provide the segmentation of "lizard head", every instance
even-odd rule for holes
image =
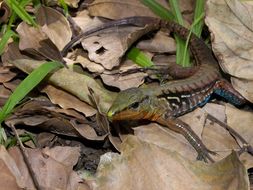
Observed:
[[[110,120],[134,120],[141,119],[143,116],[143,111],[145,111],[149,105],[148,102],[150,98],[146,91],[143,89],[135,88],[131,88],[126,90],[119,92],[118,96],[117,96],[107,114]]]

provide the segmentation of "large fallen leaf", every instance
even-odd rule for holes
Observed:
[[[66,18],[60,13],[54,9],[53,9],[49,7],[41,6],[38,11],[36,15],[36,19],[42,30],[57,47],[61,51],[67,43],[71,40],[72,33],[68,22]]]
[[[170,37],[166,34],[163,32],[159,32],[154,36],[155,37],[149,40],[146,40],[142,41],[137,44],[137,48],[139,48],[143,50],[146,50],[151,52],[160,53],[171,53],[176,51],[176,44],[174,39]]]
[[[73,52],[68,54],[68,57],[70,58],[65,58],[66,64],[69,66],[77,64],[79,64],[85,69],[87,68],[90,72],[95,73],[102,73],[105,69],[101,64],[91,61],[88,57],[88,53],[81,49],[77,49],[73,51]]]
[[[39,184],[42,188],[49,189],[68,189],[73,190],[78,188],[80,180],[77,175],[72,169],[78,160],[80,148],[78,147],[55,147],[51,149],[46,148],[41,150],[39,149],[26,149],[28,156],[28,160],[30,165],[34,172]],[[9,155],[3,147],[1,148],[1,155],[5,154],[10,157],[7,161],[6,159],[4,165],[5,163],[8,167],[11,163],[13,168],[16,168],[17,171],[11,173],[15,176],[20,188],[34,189],[32,181],[26,166],[24,162],[23,157],[20,151],[17,147],[10,148]],[[19,184],[21,180],[22,184]]]
[[[72,118],[74,117],[66,117],[59,113],[50,110],[50,109],[54,110],[52,106],[47,107],[39,104],[39,103],[34,101],[30,101],[21,106],[16,109],[13,115],[8,118],[5,122],[7,126],[16,126],[21,124],[23,128],[25,128],[29,131],[41,131],[50,132],[56,134],[72,137],[84,138],[90,140],[103,140],[107,135],[98,135],[94,129],[94,123],[88,122],[85,118],[79,119],[78,117]],[[74,122],[76,119],[78,122]]]
[[[114,19],[118,19],[133,16],[149,16],[153,17],[157,16],[144,5],[139,1],[133,0],[124,1],[116,0],[95,0],[95,1],[90,4],[89,3],[88,9],[89,13],[93,16],[101,16],[107,18]]]
[[[97,34],[85,39],[82,41],[82,45],[89,53],[89,58],[93,61],[100,63],[107,69],[109,70],[116,66],[118,66],[121,60],[121,58],[132,44],[138,39],[142,36],[151,31],[157,28],[157,26],[151,24],[143,27],[133,27],[135,26],[119,27],[117,28],[117,32],[115,32],[115,28],[113,27],[104,31],[102,31]]]
[[[56,71],[57,72],[52,73],[50,77],[48,77],[48,82],[54,85],[55,86],[59,87],[72,94],[79,98],[80,100],[84,101],[90,105],[94,105],[90,98],[90,94],[87,87],[88,87],[92,88],[95,94],[99,95],[99,100],[98,105],[101,111],[105,113],[106,113],[115,97],[116,94],[111,92],[104,89],[92,78],[82,74],[76,73],[65,68],[60,69]],[[23,71],[27,73],[29,73],[34,69],[38,67],[42,62],[38,61],[23,59],[19,59],[11,62],[18,68]]]
[[[214,164],[208,165],[201,162],[192,162],[182,157],[178,153],[150,144],[146,143],[133,136],[129,136],[122,145],[122,155],[112,154],[107,154],[102,157],[98,169],[95,182],[91,183],[92,189],[107,190],[117,190],[122,189],[133,190],[137,189],[154,190],[187,189],[199,189],[203,190],[207,189],[248,190],[249,186],[248,178],[246,170],[234,152],[229,156],[223,160]]]
[[[232,81],[236,89],[249,100],[253,103],[253,92],[251,87],[253,84],[253,39],[253,30],[252,23],[253,11],[253,7],[252,3],[247,1],[231,0],[208,0],[207,5],[206,22],[213,36],[213,40],[212,47],[220,63],[223,70],[233,76]]]
[[[53,86],[48,84],[41,89],[41,91],[46,93],[49,97],[52,102],[52,103],[57,104],[61,107],[65,109],[73,109],[82,113],[86,116],[88,117],[94,115],[96,112],[96,110],[92,107],[86,103],[80,100],[76,97],[64,91]]]
[[[126,72],[131,69],[138,68],[140,68],[139,67],[129,60],[125,60],[119,67],[118,70],[108,71],[104,71],[101,75],[103,82],[109,86],[112,86],[117,87],[121,90],[123,90],[134,87],[138,87],[144,82],[144,78],[148,75],[146,73],[140,72],[136,72],[131,74],[123,75],[120,73]]]
[[[1,188],[5,189],[16,190],[19,188],[24,188],[25,186],[25,181],[24,183],[25,175],[22,174],[16,164],[14,159],[10,156],[4,147],[5,146],[0,146],[0,154],[1,176],[0,180],[1,186]]]
[[[57,60],[58,61],[63,62],[62,56],[61,55],[57,47],[40,28],[35,28],[31,26],[30,26],[24,22],[22,22],[17,26],[17,31],[20,37],[19,48],[21,50],[25,50],[38,58],[43,59]]]

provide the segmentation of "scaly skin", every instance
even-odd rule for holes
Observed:
[[[192,34],[190,41],[190,47],[199,68],[193,75],[185,79],[171,81],[161,86],[156,87],[136,88],[128,89],[119,93],[108,113],[108,117],[113,121],[118,120],[137,120],[144,119],[156,122],[172,130],[181,134],[185,137],[198,153],[198,158],[207,162],[208,161],[214,162],[208,153],[215,154],[215,153],[207,149],[200,139],[188,125],[176,117],[191,111],[199,106],[203,106],[209,99],[212,93],[216,93],[222,96],[234,104],[239,105],[244,103],[245,99],[226,81],[222,79],[220,75],[217,61],[214,58],[211,51],[204,43],[201,39]],[[189,31],[185,28],[173,22],[169,22],[161,21],[160,24],[163,27],[169,28],[170,31],[175,33],[184,39],[187,38]]]
[[[119,93],[116,99],[108,112],[108,116],[112,121],[117,120],[136,120],[145,119],[156,122],[170,129],[183,135],[198,153],[198,158],[207,162],[208,160],[213,162],[213,160],[208,153],[214,154],[215,153],[207,149],[200,139],[188,125],[176,117],[191,111],[199,106],[203,106],[209,99],[211,94],[215,93],[222,96],[235,105],[240,105],[245,103],[245,99],[226,81],[221,78],[219,71],[218,63],[213,56],[211,51],[201,39],[192,34],[189,42],[191,50],[197,64],[193,69],[172,67],[169,73],[176,78],[186,78],[184,79],[171,81],[158,87],[134,88],[128,89]],[[189,30],[171,21],[162,21],[156,18],[148,17],[130,17],[106,23],[98,27],[82,33],[71,41],[63,50],[62,55],[66,54],[67,50],[73,46],[79,40],[93,34],[108,28],[116,27],[126,25],[143,26],[147,25],[150,26],[146,31],[146,33],[150,31],[159,29],[160,27],[165,28],[178,35],[183,39],[186,39],[189,33]]]

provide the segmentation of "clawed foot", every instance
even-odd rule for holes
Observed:
[[[246,143],[244,143],[240,150],[238,152],[239,156],[240,155],[245,152],[247,152],[252,155],[253,155],[253,148],[250,144]]]
[[[214,161],[210,155],[210,154],[213,155],[217,155],[217,153],[206,148],[202,148],[204,149],[201,149],[201,151],[198,151],[197,161],[198,160],[199,160],[203,161],[207,163],[210,161],[212,163],[214,163]]]

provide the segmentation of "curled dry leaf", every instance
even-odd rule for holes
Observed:
[[[51,149],[46,148],[41,150],[39,149],[25,149],[28,155],[28,159],[29,163],[35,174],[39,184],[42,188],[47,189],[59,189],[66,190],[68,189],[73,190],[78,188],[80,180],[77,175],[73,170],[73,167],[78,159],[79,155],[80,148],[76,147],[55,147]],[[14,147],[9,150],[9,157],[15,161],[13,166],[17,167],[18,171],[23,175],[19,179],[23,181],[24,186],[18,186],[21,188],[34,189],[33,183],[31,182],[31,178],[28,171],[23,159],[22,155],[20,151],[17,147]],[[16,178],[19,177],[14,174]]]
[[[90,59],[88,59],[88,55],[84,50],[80,49],[76,49],[71,53],[68,54],[69,59],[67,58],[65,58],[66,63],[67,65],[80,64],[83,68],[87,68],[90,72],[97,73],[101,73],[105,70],[103,66],[102,65],[95,62],[90,61]]]
[[[27,56],[21,53],[19,49],[19,44],[14,42],[13,42],[9,44],[8,45],[8,50],[5,52],[4,53],[1,58],[3,63],[3,66],[9,67],[7,66],[14,67],[12,66],[14,65],[9,62],[17,59],[32,59]]]
[[[76,97],[60,89],[48,84],[41,89],[41,91],[46,93],[49,97],[52,102],[52,103],[57,104],[61,107],[65,109],[73,109],[82,113],[87,117],[89,117],[95,114],[96,112],[96,110],[92,107],[86,103],[80,100]]]
[[[120,73],[124,72],[130,69],[139,68],[135,65],[134,65],[132,61],[128,60],[127,60],[123,62],[116,73],[113,70],[112,72],[108,71],[103,72],[103,74],[101,74],[101,77],[104,83],[110,86],[118,87],[120,90],[124,90],[133,87],[137,87],[141,85],[144,81],[144,77],[148,75],[147,74],[142,72],[137,72],[132,74],[122,75]]]
[[[76,24],[78,26],[84,31],[85,29],[85,31],[91,28],[93,28],[100,24],[102,24],[102,21],[101,21],[95,17],[96,18],[91,18],[89,12],[86,10],[81,10],[83,11],[78,12],[76,16],[72,18]]]
[[[2,107],[7,99],[11,94],[11,91],[4,86],[5,85],[0,84],[0,107]]]
[[[134,16],[146,16],[157,17],[157,15],[152,12],[149,8],[142,3],[142,1],[130,0],[126,1],[116,0],[96,0],[87,6],[90,13],[90,15],[113,19],[117,19]],[[179,6],[182,13],[185,19],[189,21],[192,21],[193,14],[192,14],[195,7],[195,0],[180,0],[179,2]],[[169,9],[169,5],[168,1],[164,0],[155,0],[164,7],[168,9]]]
[[[0,24],[5,23],[7,23],[9,18],[11,14],[11,10],[10,9],[4,1],[3,1],[1,2],[0,3],[0,13],[1,11],[0,20]]]
[[[7,82],[3,83],[4,86],[9,89],[13,92],[20,83],[21,81],[21,79],[17,79],[19,78],[15,79],[14,79],[9,82]]]
[[[156,16],[153,12],[149,10],[149,8],[144,5],[139,1],[133,0],[124,1],[118,0],[95,0],[88,6],[88,10],[91,16],[98,16],[113,19],[118,19],[133,16],[147,16],[156,17]]]
[[[151,190],[188,189],[212,189],[247,190],[249,186],[247,171],[234,152],[223,160],[212,165],[208,165],[201,162],[193,162],[189,161],[185,158],[181,157],[178,153],[144,142],[133,136],[129,136],[122,145],[122,155],[109,154],[102,156],[98,169],[96,180],[91,185],[94,189],[105,190],[127,189],[130,190],[140,189]]]
[[[0,182],[1,184],[1,188],[6,189],[15,190],[19,188],[23,188],[26,187],[26,184],[24,180],[25,179],[25,175],[20,171],[14,159],[7,151],[4,146],[1,145],[0,148],[0,156],[1,170],[0,174],[1,174]]]
[[[99,105],[98,105],[100,109],[103,113],[107,113],[107,112],[113,101],[116,95],[115,93],[108,91],[100,86],[94,79],[90,77],[83,74],[79,74],[69,70],[70,69],[62,68],[53,73],[48,79],[48,82],[57,87],[59,87],[79,98],[81,100],[89,104],[89,105],[93,105],[93,102],[90,100],[89,95],[88,87],[92,88],[95,93],[95,94],[99,95]],[[32,70],[38,67],[44,62],[31,60],[23,59],[19,59],[11,62],[16,66],[16,67],[25,72],[28,73],[32,72]]]
[[[41,130],[46,131],[53,133],[58,134],[74,137],[78,137],[78,132],[72,127],[70,123],[59,114],[48,110],[44,108],[37,105],[32,105],[28,104],[23,108],[20,109],[22,110],[16,110],[14,115],[10,116],[5,122],[7,126],[15,126],[21,124],[29,130],[29,127],[32,131],[33,130],[35,126],[37,130]]]
[[[83,40],[82,43],[83,47],[88,50],[89,54],[89,58],[93,61],[100,63],[107,69],[109,70],[116,66],[118,66],[120,62],[121,58],[132,44],[138,39],[145,34],[152,30],[154,26],[150,25],[146,25],[145,27],[132,27],[134,26],[121,27],[117,28],[116,32],[115,33],[115,28],[111,28],[104,31],[99,32],[99,34],[93,36]]]
[[[233,76],[232,80],[234,85],[237,90],[249,100],[253,103],[253,92],[251,87],[253,84],[253,39],[253,28],[252,23],[253,11],[253,7],[252,3],[246,1],[230,0],[208,0],[207,5],[206,22],[213,36],[213,40],[212,47],[220,63],[223,70]]]
[[[20,37],[19,48],[21,51],[25,50],[29,52],[31,54],[41,59],[46,58],[46,59],[55,60],[62,62],[62,58],[61,54],[58,49],[55,45],[40,28],[35,28],[31,26],[30,26],[24,22],[22,22],[17,26],[17,31]]]
[[[170,37],[166,34],[163,32],[160,31],[154,36],[155,37],[149,40],[146,40],[142,41],[137,44],[137,48],[148,51],[158,53],[168,53],[175,52],[176,50],[176,44],[174,39]]]
[[[0,83],[8,82],[12,79],[17,75],[17,73],[13,72],[10,67],[0,67]]]
[[[16,109],[14,115],[10,116],[5,122],[7,126],[15,126],[20,124],[28,130],[34,131],[35,129],[40,130],[66,136],[83,138],[91,140],[104,140],[105,136],[99,136],[91,125],[95,125],[91,122],[88,122],[85,118],[81,119],[77,118],[67,117],[61,114],[54,111],[54,107],[50,106],[46,106],[40,105],[38,102],[32,101],[29,102]],[[73,121],[78,120],[78,125]]]
[[[59,50],[62,50],[67,43],[71,40],[72,33],[68,22],[66,18],[60,13],[54,9],[49,7],[41,6],[38,10],[38,11],[36,15],[36,19],[38,23],[41,27],[41,29],[47,36],[56,46]]]

